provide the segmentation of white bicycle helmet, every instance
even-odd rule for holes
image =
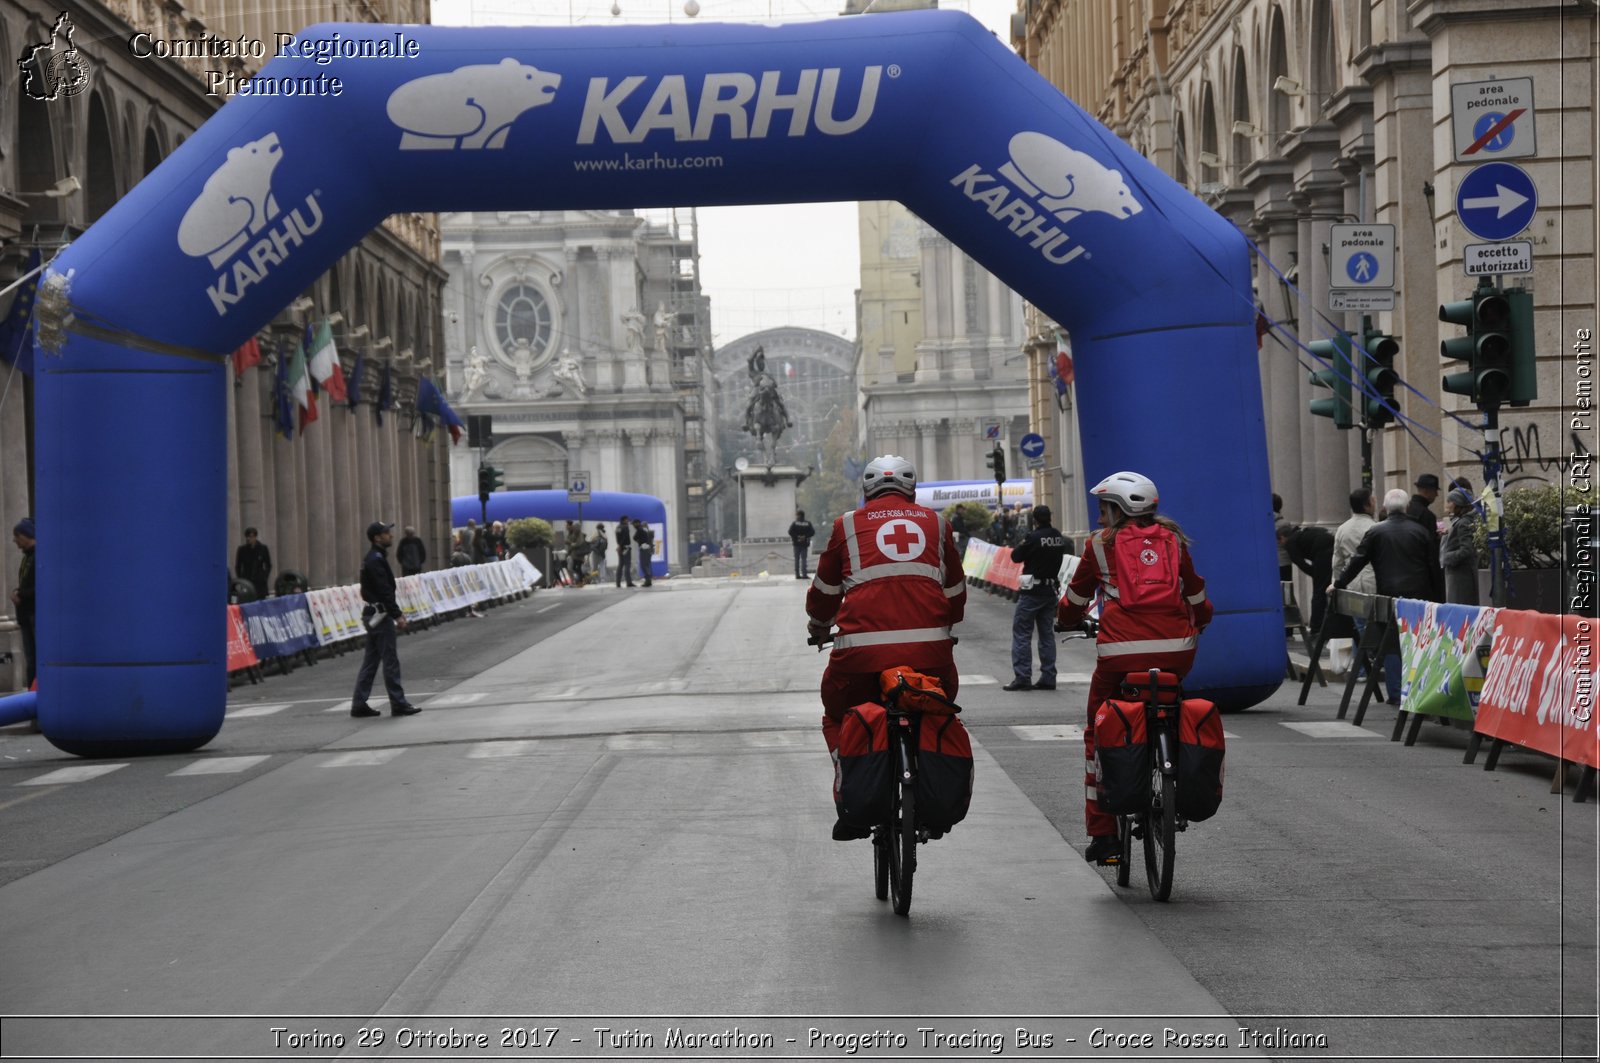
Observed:
[[[1113,503],[1131,516],[1139,516],[1154,513],[1160,500],[1156,486],[1148,477],[1133,471],[1123,471],[1111,475],[1093,487],[1090,493],[1100,500]]]
[[[917,480],[915,466],[908,460],[900,456],[884,455],[875,458],[867,465],[862,475],[862,485],[864,497],[869,500],[886,491],[895,491],[910,499],[915,498]]]

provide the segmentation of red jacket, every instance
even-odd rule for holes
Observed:
[[[1180,576],[1184,601],[1170,612],[1129,611],[1108,594],[1102,606],[1097,649],[1099,661],[1108,668],[1130,671],[1158,668],[1182,675],[1192,666],[1198,629],[1208,625],[1214,612],[1206,592],[1205,582],[1195,571],[1188,549],[1180,545]],[[1058,626],[1073,627],[1081,622],[1089,604],[1105,582],[1116,583],[1114,540],[1116,532],[1108,528],[1091,536],[1057,610]],[[1128,524],[1122,530],[1137,530],[1137,526]]]
[[[963,618],[966,599],[964,573],[952,530],[937,513],[890,492],[835,520],[828,543],[818,562],[806,604],[808,617],[817,624],[835,623],[839,626],[829,667],[851,672],[872,672],[902,664],[918,668],[953,664],[951,627]]]

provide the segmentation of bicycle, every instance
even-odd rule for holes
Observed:
[[[900,708],[897,703],[901,692],[908,689],[902,685],[879,699],[886,711],[891,770],[889,781],[891,792],[887,815],[872,830],[874,892],[877,900],[890,900],[895,915],[908,916],[917,864],[917,845],[943,837],[943,831],[936,831],[918,822],[916,807],[921,711]],[[833,643],[832,633],[808,637],[807,642],[821,652]],[[959,707],[949,703],[958,713]]]
[[[1157,669],[1125,674],[1120,691],[1124,698],[1137,699],[1144,709],[1146,741],[1146,765],[1150,775],[1145,808],[1117,816],[1120,854],[1115,862],[1117,886],[1130,886],[1134,844],[1141,841],[1148,888],[1153,899],[1164,902],[1170,898],[1174,877],[1176,834],[1187,830],[1187,821],[1177,808],[1177,782],[1178,720],[1183,693],[1177,676]],[[1067,633],[1066,638],[1095,638],[1099,624],[1088,619],[1079,630]]]

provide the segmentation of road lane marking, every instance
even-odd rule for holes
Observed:
[[[129,766],[125,761],[124,763],[84,765],[62,768],[16,784],[20,786],[42,786],[80,782],[99,777]]]
[[[293,703],[272,703],[268,704],[247,705],[226,712],[228,718],[240,718],[264,716],[274,714],[293,707]]]
[[[470,704],[480,701],[488,696],[488,692],[477,692],[475,693],[461,693],[440,695],[427,701],[425,706],[432,708],[457,706]]]
[[[323,711],[328,713],[343,712],[348,713],[352,706],[352,700],[344,699]],[[389,701],[385,698],[369,698],[367,704],[373,708],[382,708],[387,707]]]
[[[319,762],[318,766],[326,768],[360,766],[376,766],[385,764],[399,756],[406,750],[399,748],[388,748],[384,749],[360,750],[333,755]]]
[[[1313,738],[1379,738],[1378,734],[1344,721],[1287,722],[1280,721],[1281,725]]]
[[[959,684],[964,687],[971,686],[999,685],[999,680],[992,676],[984,675],[971,675],[961,674],[959,677]]]
[[[269,755],[256,755],[252,756],[222,757],[203,759],[168,774],[172,776],[186,776],[236,773],[245,771],[269,759]]]
[[[673,734],[621,734],[607,737],[605,747],[612,750],[652,750],[673,748]]]
[[[553,609],[558,608],[560,603],[556,602],[535,610],[536,614],[541,614],[549,611]]]
[[[532,752],[539,745],[538,740],[498,740],[476,744],[468,749],[467,758],[482,759],[521,756]]]
[[[1053,724],[1051,725],[1013,725],[1008,728],[1020,738],[1031,741],[1068,740],[1082,740],[1084,733],[1083,725],[1063,724]]]
[[[745,732],[742,737],[745,744],[755,748],[802,748],[821,744],[820,732],[794,731],[759,731],[757,732]]]

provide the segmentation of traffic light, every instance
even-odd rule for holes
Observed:
[[[997,483],[1004,483],[1007,474],[1005,454],[1002,448],[997,444],[986,460],[986,466],[992,469]]]
[[[1309,401],[1309,409],[1312,414],[1332,418],[1339,429],[1353,428],[1351,350],[1349,337],[1341,333],[1335,339],[1315,341],[1308,345],[1311,352],[1328,364],[1329,368],[1315,370],[1309,375],[1313,386],[1330,388],[1334,393],[1334,398],[1316,398]]]
[[[1378,428],[1392,422],[1398,409],[1395,387],[1400,379],[1393,365],[1399,352],[1399,344],[1394,338],[1374,329],[1369,329],[1363,333],[1363,345],[1369,358],[1364,364],[1365,374],[1370,390],[1364,397],[1365,422],[1369,427]]]
[[[1524,407],[1538,397],[1536,367],[1536,353],[1533,323],[1534,312],[1532,294],[1524,289],[1514,289],[1506,292],[1510,313],[1511,363],[1510,406]]]
[[[478,484],[480,501],[487,503],[489,495],[503,485],[504,481],[503,471],[491,466],[483,465],[478,468]]]
[[[1440,305],[1439,320],[1466,327],[1467,335],[1441,341],[1441,356],[1446,360],[1462,360],[1468,363],[1468,370],[1444,375],[1441,388],[1448,393],[1467,396],[1480,406],[1496,407],[1511,397],[1512,366],[1511,301],[1495,287],[1488,277],[1483,277],[1468,299]]]

